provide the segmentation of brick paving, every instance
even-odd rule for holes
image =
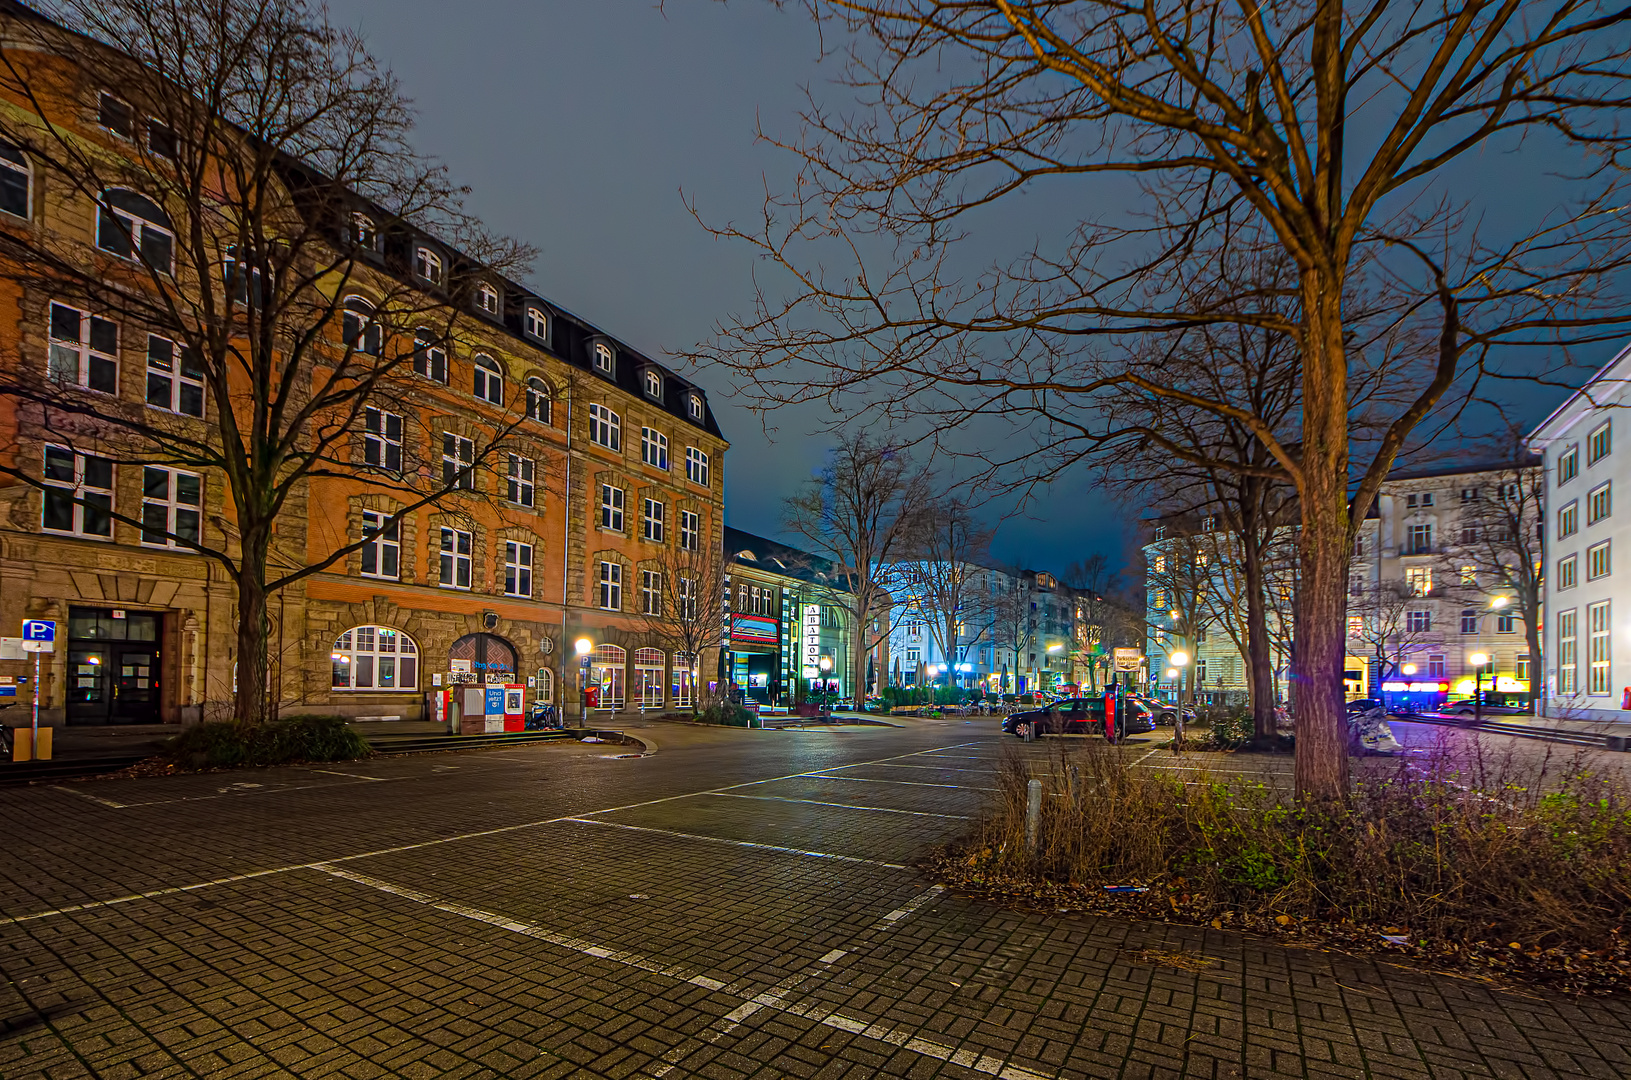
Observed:
[[[622,760],[604,746],[554,745],[302,768],[0,791],[8,831],[0,879],[0,1077],[673,1077],[1150,1078],[1171,1076],[1534,1080],[1631,1076],[1631,1003],[1492,992],[1474,983],[1202,929],[997,908],[934,889],[910,864],[978,812],[1002,747],[991,720],[820,732],[661,730],[661,754]],[[1146,948],[1202,953],[1214,965],[1197,974],[1136,961]],[[1123,751],[1135,762],[1149,751],[1137,740]]]

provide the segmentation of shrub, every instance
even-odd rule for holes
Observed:
[[[163,755],[192,769],[276,766],[295,763],[344,761],[368,756],[371,752],[366,740],[340,716],[301,716],[250,726],[231,721],[207,722],[187,729],[164,743]]]
[[[697,717],[703,723],[729,726],[750,727],[752,722],[753,713],[743,706],[727,700],[719,700],[709,704]]]
[[[1203,744],[1218,749],[1232,749],[1251,743],[1255,733],[1253,718],[1243,710],[1221,706],[1203,706],[1197,713],[1197,723],[1207,727],[1210,733]]]

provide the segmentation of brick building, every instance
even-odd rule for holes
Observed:
[[[333,239],[363,249],[344,285],[343,351],[413,354],[334,444],[350,466],[321,470],[297,487],[277,522],[271,553],[280,566],[310,565],[361,539],[366,545],[270,597],[270,694],[282,711],[418,719],[434,686],[488,678],[529,682],[538,698],[581,704],[575,642],[585,639],[602,712],[684,703],[717,657],[680,658],[649,644],[639,610],[663,545],[721,547],[724,441],[703,390],[602,330],[359,197]],[[97,310],[10,253],[48,242],[82,264],[146,287],[130,269],[176,239],[175,210],[142,193],[139,181],[96,194],[66,183],[24,146],[0,145],[0,241],[0,332],[0,368],[10,380],[48,380],[92,404],[66,438],[31,420],[16,400],[0,397],[0,455],[12,474],[0,477],[0,628],[12,635],[23,618],[56,619],[60,641],[40,684],[45,723],[178,722],[228,714],[236,676],[236,588],[222,565],[187,545],[239,549],[233,502],[220,475],[131,458],[93,415],[148,411],[190,438],[221,439],[221,407],[171,345],[138,321]],[[177,137],[130,106],[96,60],[108,52],[12,4],[0,8],[0,31],[31,73],[32,99],[0,87],[7,131],[50,125],[91,152],[130,165],[154,160],[155,139]],[[384,296],[408,296],[429,333],[374,315]],[[457,490],[386,525],[439,477]],[[167,288],[231,290],[230,263],[215,283],[201,286],[180,267]],[[32,665],[0,651],[0,676],[21,677]],[[296,206],[305,166],[290,161],[285,176]]]

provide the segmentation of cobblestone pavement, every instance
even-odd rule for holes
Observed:
[[[1631,1005],[1495,993],[1474,984],[1214,931],[996,908],[934,889],[909,865],[979,809],[1001,746],[992,720],[855,730],[795,732],[658,729],[662,753],[632,760],[602,745],[553,745],[418,756],[303,769],[71,784],[0,792],[8,833],[0,867],[0,1077],[710,1077],[1220,1077],[1546,1078],[1631,1076]],[[1214,965],[1197,974],[1138,961],[1148,948],[1203,953]]]

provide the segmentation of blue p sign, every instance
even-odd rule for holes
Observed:
[[[22,638],[27,641],[43,641],[48,642],[55,641],[56,625],[55,621],[35,620],[25,620],[22,625]]]

